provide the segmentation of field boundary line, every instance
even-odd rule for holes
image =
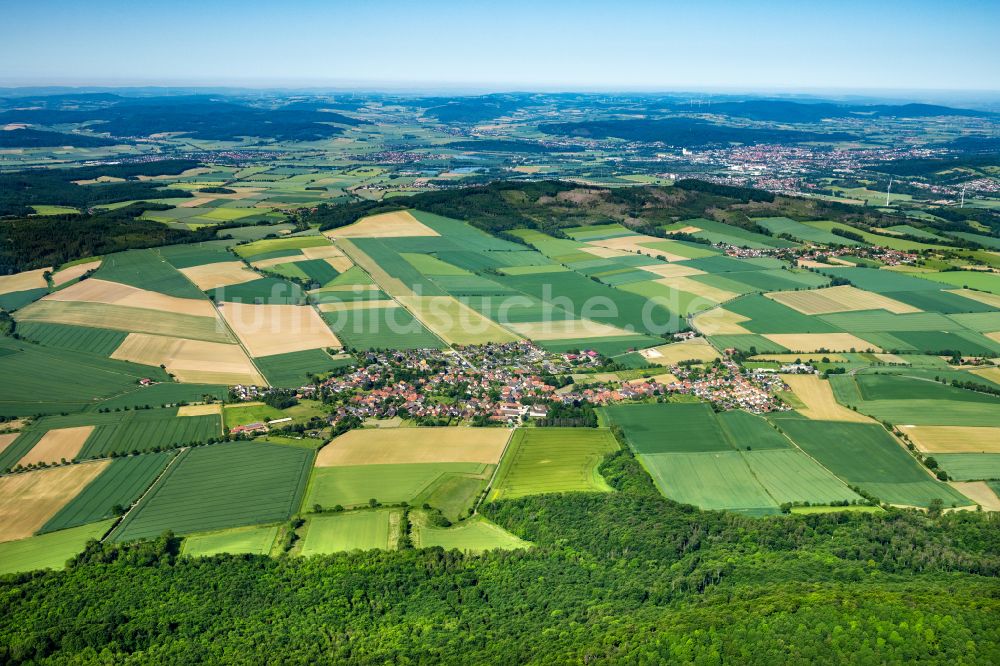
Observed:
[[[492,491],[493,485],[500,470],[514,436],[520,429],[516,427],[511,429],[503,450],[498,461],[494,471],[491,477],[479,499],[475,505],[473,515],[478,515],[478,510],[482,503],[489,495]]]
[[[171,459],[161,472],[153,481],[145,491],[130,507],[110,529],[101,540],[103,542],[110,538],[116,532],[120,529],[130,515],[157,486],[167,473],[174,465],[178,459],[182,458],[188,447],[182,447]]]

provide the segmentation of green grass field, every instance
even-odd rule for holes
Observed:
[[[309,382],[308,374],[322,374],[343,367],[354,364],[353,359],[333,359],[325,351],[316,349],[254,358],[254,362],[272,386],[284,388],[297,388]]]
[[[948,485],[934,480],[910,454],[880,425],[775,417],[775,422],[803,450],[847,483],[861,487],[885,502],[902,505],[925,506],[933,499],[941,499],[946,506],[970,504],[968,500]]]
[[[686,404],[640,404],[607,406],[604,410],[610,422],[623,428],[627,440],[637,454],[645,454],[718,451],[732,451],[731,447],[711,407],[706,403]]]
[[[373,308],[322,313],[323,318],[345,346],[359,350],[382,349],[442,348],[446,345],[407,310],[401,307]]]
[[[105,256],[100,267],[93,277],[179,297],[201,299],[205,298],[202,292],[181,273],[154,250],[130,250]]]
[[[502,461],[490,496],[491,500],[520,497],[535,494],[577,491],[610,491],[611,489],[596,470],[605,456],[619,447],[609,430],[584,428],[523,428],[515,432]]]
[[[136,385],[112,398],[103,401],[92,406],[91,411],[101,408],[109,409],[143,407],[147,405],[154,407],[159,407],[167,404],[174,405],[181,403],[203,402],[207,399],[218,401],[222,400],[228,396],[228,387],[219,385],[201,384],[184,384],[164,382],[145,387]]]
[[[46,523],[39,533],[51,532],[77,526],[112,517],[114,506],[128,507],[141,496],[165,468],[173,454],[169,453],[155,453],[116,459],[95,479]]]
[[[234,302],[254,304],[297,305],[304,303],[306,298],[304,290],[299,285],[286,280],[270,277],[262,278],[211,290],[207,293],[216,301]]]
[[[932,454],[942,468],[946,471],[951,478],[961,481],[974,480],[1000,480],[1000,454],[994,453],[956,453],[954,454]]]
[[[859,495],[849,489],[847,485],[825,468],[797,449],[758,451],[742,452],[743,457],[756,478],[774,500],[780,504],[788,502],[830,503],[845,500],[853,501],[862,499]]]
[[[17,332],[24,338],[49,347],[54,347],[71,351],[85,352],[107,357],[111,355],[126,338],[127,332],[62,324],[29,321],[18,325]]]
[[[254,260],[261,259],[263,254],[268,254],[278,251],[298,250],[309,247],[327,246],[332,244],[324,236],[297,236],[293,237],[261,240],[237,246],[233,250],[242,257]]]
[[[80,453],[81,457],[103,456],[112,453],[124,453],[147,450],[160,446],[167,447],[207,442],[209,438],[221,436],[220,418],[216,415],[177,417],[172,414],[173,410],[150,410],[150,412],[123,412],[117,422],[98,425],[87,441]]]
[[[284,412],[265,404],[238,404],[234,405],[227,405],[223,410],[223,421],[226,428],[230,429],[239,425],[246,425],[252,423],[264,423],[268,421],[285,417]]]
[[[639,455],[640,461],[649,472],[660,491],[665,497],[681,503],[690,504],[706,509],[725,509],[753,513],[777,513],[778,505],[753,475],[741,453],[731,450],[694,453],[656,453]]]
[[[79,411],[94,404],[98,400],[108,399],[135,389],[140,378],[148,377],[158,381],[167,381],[167,376],[161,369],[102,358],[98,356],[45,347],[9,338],[0,338],[0,407],[0,416],[26,416],[38,414]]]
[[[521,539],[481,516],[472,517],[446,528],[430,525],[425,518],[417,514],[414,519],[413,536],[415,546],[419,548],[441,547],[446,550],[458,550],[470,553],[479,553],[491,550],[509,550],[530,548],[532,544]]]
[[[178,534],[222,529],[284,520],[297,511],[313,458],[313,453],[305,449],[258,443],[234,443],[209,446],[185,450],[139,505],[126,517],[113,536],[118,542],[157,536],[169,528]]]
[[[230,529],[212,532],[193,534],[185,538],[182,547],[182,554],[192,557],[207,557],[219,554],[248,554],[265,555],[269,554],[278,532],[278,525],[255,526]]]
[[[791,447],[791,443],[763,418],[740,410],[732,410],[715,415],[731,445],[738,450],[757,451],[776,449],[787,449]]]
[[[23,572],[41,569],[63,569],[67,561],[82,551],[87,541],[101,538],[113,524],[113,520],[108,520],[15,541],[0,543],[0,574]]]
[[[772,218],[754,218],[753,221],[760,226],[766,228],[776,236],[786,234],[798,240],[824,244],[857,246],[862,244],[853,240],[832,234],[830,231],[808,225],[783,217],[776,217]]]
[[[468,506],[470,486],[474,486],[473,499],[493,471],[493,466],[479,463],[419,463],[415,464],[357,465],[338,467],[321,467],[314,470],[304,505],[311,508],[315,503],[327,509],[337,506],[351,507],[367,505],[371,498],[385,504],[407,502],[416,506],[426,501],[436,508],[441,508],[447,515],[456,517]],[[456,477],[471,479],[468,483],[454,481]]]
[[[379,509],[377,510],[363,510],[311,516],[308,520],[301,550],[301,556],[320,555],[357,550],[385,549],[395,548],[399,535],[399,526],[402,519],[402,511],[395,509]]]

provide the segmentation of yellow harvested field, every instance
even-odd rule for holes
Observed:
[[[184,200],[182,203],[178,204],[178,208],[187,208],[196,207],[205,204],[209,203],[215,200],[215,197],[195,197],[193,198]]]
[[[321,312],[354,311],[355,310],[374,309],[395,308],[401,307],[397,302],[389,300],[371,300],[367,301],[343,301],[322,303],[317,306]]]
[[[177,314],[144,308],[125,307],[100,303],[47,301],[43,299],[17,311],[17,321],[40,321],[160,335],[183,337],[220,342],[236,342],[219,317],[205,317]]]
[[[240,384],[266,385],[265,381],[239,345],[200,341],[176,337],[150,335],[142,333],[130,333],[110,357],[114,359],[155,366],[162,365],[181,382],[193,383]]]
[[[241,261],[227,261],[178,269],[199,288],[204,291],[247,282],[258,279],[260,275],[249,269]]]
[[[708,285],[691,279],[690,277],[682,276],[677,277],[665,277],[654,280],[655,282],[680,291],[696,294],[705,299],[719,303],[733,299],[740,295],[740,294]]]
[[[909,365],[909,362],[905,359],[895,354],[887,353],[878,353],[873,355],[879,362],[890,364]]]
[[[898,428],[907,435],[919,450],[932,453],[1000,453],[1000,427],[942,426],[923,426],[903,425]]]
[[[636,268],[655,274],[662,278],[681,277],[688,277],[694,275],[704,274],[705,272],[690,266],[679,264],[669,264],[657,263]]]
[[[180,298],[137,288],[120,283],[91,278],[46,296],[42,301],[70,301],[105,304],[156,310],[170,313],[209,317],[215,317],[215,311],[211,302],[206,299]]]
[[[1000,295],[995,294],[988,292],[966,289],[949,289],[948,292],[967,298],[981,302],[996,308],[1000,308]]]
[[[31,536],[110,464],[110,460],[97,461],[40,470],[0,477],[0,542],[19,539]]]
[[[340,342],[315,310],[308,306],[282,305],[261,305],[237,303],[219,304],[222,315],[253,357],[340,346]]]
[[[1000,511],[1000,498],[986,482],[982,481],[975,482],[950,482],[950,485],[961,493],[981,506],[986,511]]]
[[[81,426],[76,427],[53,429],[45,433],[41,438],[17,463],[22,466],[39,463],[57,463],[63,460],[69,461],[76,457],[93,431],[95,426]]]
[[[274,257],[257,261],[252,261],[251,265],[256,268],[261,269],[267,268],[283,264],[294,263],[298,261],[302,261],[306,259],[303,254],[296,254],[298,255],[293,255],[278,257]]]
[[[507,326],[519,335],[532,340],[550,340],[594,338],[624,336],[630,335],[631,332],[614,326],[587,319],[577,319],[575,320],[553,320],[542,322],[518,323],[512,323]]]
[[[593,255],[600,258],[615,258],[629,256],[631,253],[621,250],[604,247],[587,246],[578,248],[582,251]]]
[[[832,264],[836,264],[844,266],[857,266],[857,263],[849,260],[838,257],[828,257],[828,261]]]
[[[339,273],[343,273],[353,267],[354,263],[349,257],[344,256],[340,257],[331,257],[324,260]]]
[[[853,351],[865,351],[872,350],[880,353],[882,349],[871,343],[848,333],[809,333],[805,334],[765,334],[764,337],[794,352],[808,353],[823,350],[846,352]]]
[[[717,307],[697,313],[692,319],[692,327],[703,335],[747,334],[751,332],[739,324],[749,321],[748,317]]]
[[[417,220],[409,211],[397,211],[363,218],[353,224],[324,232],[328,238],[377,238],[431,236],[439,236],[438,233]]]
[[[306,259],[326,259],[345,256],[342,250],[331,244],[332,245],[302,248],[301,252]]]
[[[680,361],[693,360],[709,362],[717,358],[721,358],[721,354],[702,337],[664,345],[643,350],[639,352],[647,361],[655,365],[668,366],[677,365]]]
[[[836,401],[828,380],[821,380],[818,375],[782,375],[782,379],[791,389],[794,394],[807,406],[797,411],[809,419],[868,423],[874,422],[870,418],[841,405]]]
[[[16,432],[14,433],[8,433],[0,434],[0,454],[11,444],[17,439],[20,434]]]
[[[633,385],[647,383],[650,379],[664,385],[668,385],[679,381],[677,377],[670,373],[662,373],[645,378],[641,378],[630,380],[626,383]]]
[[[73,265],[67,268],[54,273],[52,277],[53,284],[58,287],[80,277],[89,271],[98,269],[102,262],[99,258],[92,261]]]
[[[396,298],[426,327],[448,343],[465,345],[470,344],[482,344],[492,342],[510,342],[519,340],[519,337],[453,297],[449,296],[401,296]]]
[[[970,371],[971,373],[993,382],[1000,383],[1000,368],[995,366],[993,367],[987,367],[974,369]],[[997,342],[1000,342],[1000,339],[996,339]]]
[[[996,331],[994,332],[989,332],[983,334],[993,341],[1000,342],[1000,331]]]
[[[846,362],[847,358],[841,354],[831,353],[821,353],[809,352],[811,353],[791,354],[763,354],[752,357],[752,361],[774,361],[782,363],[793,363],[799,360],[804,362],[811,361],[819,362],[825,358],[832,362]]]
[[[42,268],[37,270],[27,271],[11,275],[4,275],[0,276],[0,294],[31,290],[34,289],[47,288],[48,285],[44,277],[45,272],[51,270],[51,268]]]
[[[764,294],[775,301],[808,315],[825,314],[840,312],[883,309],[898,314],[920,312],[917,308],[876,293],[865,291],[848,285],[812,290],[773,292]]]
[[[432,428],[408,428],[403,431],[395,429],[359,429],[350,431],[336,438],[318,453],[315,467],[330,467],[356,465],[462,462],[492,464],[498,463],[512,431],[507,429],[458,427],[436,427]]]
[[[696,226],[689,225],[682,228],[676,229],[666,232],[668,234],[674,234],[679,233],[692,234],[697,233],[704,230]]]
[[[661,255],[666,253],[658,250],[653,250],[642,245],[645,243],[656,243],[663,242],[664,239],[642,234],[635,234],[633,235],[591,241],[587,243],[593,246],[625,251],[630,253],[655,254]]]
[[[827,268],[831,265],[825,263],[813,260],[800,258],[796,262],[799,267],[810,268]]]
[[[189,417],[211,415],[221,415],[221,411],[222,407],[221,403],[210,403],[212,404],[192,405],[185,405],[178,408],[177,417]]]

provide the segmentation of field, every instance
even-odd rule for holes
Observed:
[[[822,289],[799,291],[771,292],[765,296],[807,315],[826,314],[839,312],[882,309],[897,314],[917,312],[920,310],[912,306],[892,299],[880,294],[862,290],[851,286],[837,286]]]
[[[44,322],[149,334],[180,337],[213,342],[235,342],[232,336],[215,316],[197,316],[143,308],[84,302],[42,300],[18,311],[16,318],[19,322]]]
[[[254,360],[256,365],[264,375],[269,385],[284,388],[297,388],[309,382],[308,376],[310,373],[320,375],[330,371],[354,363],[351,359],[334,359],[322,349],[316,349],[259,357]]]
[[[45,523],[92,481],[99,476],[111,461],[100,461],[53,468],[0,477],[0,542],[26,538],[38,531]]]
[[[140,497],[164,469],[172,457],[172,453],[155,453],[114,459],[99,475],[57,513],[45,523],[40,532],[45,533],[78,526],[111,517],[115,506],[128,507]]]
[[[985,511],[1000,511],[1000,497],[989,483],[998,484],[999,482],[952,482],[952,486],[956,488],[962,494],[971,499],[981,506]]]
[[[244,263],[237,261],[226,261],[193,266],[179,269],[185,276],[197,285],[200,290],[207,291],[228,286],[252,281],[260,278],[259,274],[245,267]]]
[[[148,365],[161,365],[179,381],[189,383],[265,385],[264,379],[239,345],[218,343],[163,336],[157,336],[131,332],[110,358]]]
[[[18,334],[27,339],[49,347],[55,347],[71,351],[87,352],[101,356],[110,356],[126,338],[128,333],[106,329],[91,328],[62,324],[35,322],[23,322],[16,327]]]
[[[298,509],[313,455],[305,449],[256,443],[223,444],[191,449],[182,452],[140,504],[130,513],[112,535],[117,542],[157,536],[167,529],[183,534],[285,520]]]
[[[359,350],[376,349],[392,349],[441,348],[445,346],[442,340],[432,333],[406,309],[401,307],[373,307],[363,308],[342,309],[321,314],[324,319],[346,346]],[[369,301],[376,304],[394,303],[390,301]]]
[[[686,404],[640,404],[607,406],[604,410],[611,422],[623,428],[627,440],[637,454],[684,453],[728,451],[732,449],[711,407],[706,403]]]
[[[790,442],[776,430],[763,418],[741,410],[732,410],[717,414],[716,417],[730,443],[735,449],[745,451],[755,451],[792,448]]]
[[[867,341],[849,333],[788,333],[784,334],[765,334],[765,338],[793,352],[809,353],[824,350],[836,352],[873,350],[882,351],[879,347]]]
[[[44,301],[63,301],[106,304],[132,308],[138,308],[203,317],[215,317],[215,312],[211,303],[203,298],[180,298],[137,288],[128,285],[92,278],[72,285],[47,296]]]
[[[431,463],[447,462],[497,464],[510,437],[510,431],[505,429],[450,427],[407,429],[403,438],[399,432],[380,430],[353,430],[336,438],[320,451],[315,462],[317,467],[334,467],[338,466]]]
[[[208,557],[220,554],[247,554],[268,555],[279,531],[277,525],[246,527],[194,534],[185,538],[183,543],[182,554],[192,557]]]
[[[725,509],[755,513],[777,513],[778,505],[754,477],[740,452],[729,449],[697,453],[665,453],[643,454],[640,458],[643,465],[649,472],[663,495],[678,502],[698,506],[704,509]]]
[[[940,453],[933,456],[942,469],[946,471],[951,478],[961,481],[995,480],[1000,479],[1000,453]]]
[[[639,352],[647,361],[655,365],[670,366],[676,365],[682,361],[694,360],[706,362],[722,357],[704,338],[695,338],[691,340],[649,348]]]
[[[58,287],[73,281],[79,278],[88,272],[98,269],[101,263],[101,259],[94,259],[96,260],[84,261],[80,263],[75,263],[55,272],[52,277],[52,282],[55,287]]]
[[[317,467],[312,476],[304,506],[311,507],[316,504],[326,509],[337,506],[352,507],[367,505],[372,498],[383,504],[406,502],[414,506],[426,502],[439,509],[451,518],[456,518],[465,511],[481,490],[492,473],[494,466],[478,463],[441,463],[370,465],[357,465],[337,467]]]
[[[194,416],[177,418],[172,410],[151,410],[102,415],[113,419],[108,421],[97,421],[101,414],[79,417],[83,420],[91,419],[99,424],[87,441],[81,453],[83,457],[103,456],[113,453],[124,453],[147,450],[157,447],[170,447],[206,442],[209,438],[221,436],[220,418],[216,415]]]
[[[410,211],[397,211],[363,218],[351,225],[330,230],[325,234],[331,238],[376,238],[401,237],[440,236],[437,232],[414,218]]]
[[[399,536],[402,512],[395,509],[379,509],[377,510],[364,510],[312,516],[308,519],[301,550],[301,556],[321,555],[356,550],[385,549],[394,549]]]
[[[993,427],[945,426],[922,426],[904,425],[899,427],[921,451],[935,453],[1000,453],[1000,428]]]
[[[908,452],[880,425],[774,417],[774,421],[803,450],[835,474],[850,484],[860,486],[883,501],[891,504],[926,507],[931,500],[940,498],[946,506],[970,504],[968,499],[963,497],[948,485],[934,480]]]
[[[415,546],[419,548],[428,548],[439,547],[449,551],[453,549],[475,554],[491,550],[509,550],[530,548],[532,544],[517,537],[481,516],[474,516],[446,528],[431,525],[418,514],[414,520],[413,537]]]
[[[817,228],[783,217],[773,218],[753,218],[755,223],[767,229],[776,236],[786,234],[798,240],[821,244],[857,246],[862,244],[853,240],[835,235],[828,231]]]
[[[805,404],[807,408],[796,410],[808,419],[870,423],[870,419],[864,415],[849,409],[837,402],[830,382],[821,379],[815,375],[783,375],[782,379],[791,389],[795,396]]]
[[[577,491],[611,491],[597,470],[605,455],[617,449],[618,445],[609,431],[584,428],[522,428],[515,432],[496,477],[490,499],[507,499],[536,494]]]
[[[264,423],[268,421],[285,417],[283,412],[275,408],[260,402],[252,402],[250,403],[238,403],[225,406],[222,412],[224,425],[228,429],[241,425],[246,425],[252,423]]]
[[[844,500],[853,501],[862,498],[849,489],[846,484],[822,466],[797,449],[783,450],[764,451],[754,450],[742,454],[754,476],[777,503],[793,502],[804,502],[825,504]]]
[[[425,326],[444,341],[462,345],[517,341],[519,337],[495,323],[453,297],[447,296],[401,296],[397,299]]]
[[[340,346],[340,342],[312,307],[285,305],[257,305],[234,303],[226,303],[220,307],[223,316],[252,356],[265,356],[305,350]]]
[[[18,273],[11,275],[0,275],[0,294],[5,294],[40,289],[47,289],[48,285],[44,277],[44,273],[51,269],[44,268],[40,269]]]
[[[82,552],[86,543],[91,539],[100,539],[112,525],[112,520],[89,524],[48,534],[0,543],[0,574],[6,574],[44,569],[62,570],[69,559]]]
[[[186,299],[204,299],[203,295],[187,278],[171,265],[156,250],[131,250],[105,256],[101,266],[92,279],[96,279],[129,285],[141,290],[147,290],[170,296]]]
[[[26,466],[39,463],[56,463],[75,459],[94,430],[94,426],[81,426],[75,427],[54,429],[47,431],[23,457],[19,459],[15,465]]]

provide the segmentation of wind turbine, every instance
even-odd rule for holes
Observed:
[[[960,208],[964,208],[964,202],[966,190],[967,185],[963,185],[962,191],[961,194],[961,201]]]
[[[893,178],[891,176],[890,179],[887,189],[886,200],[886,207],[890,207],[890,194],[891,186],[893,182]]]

